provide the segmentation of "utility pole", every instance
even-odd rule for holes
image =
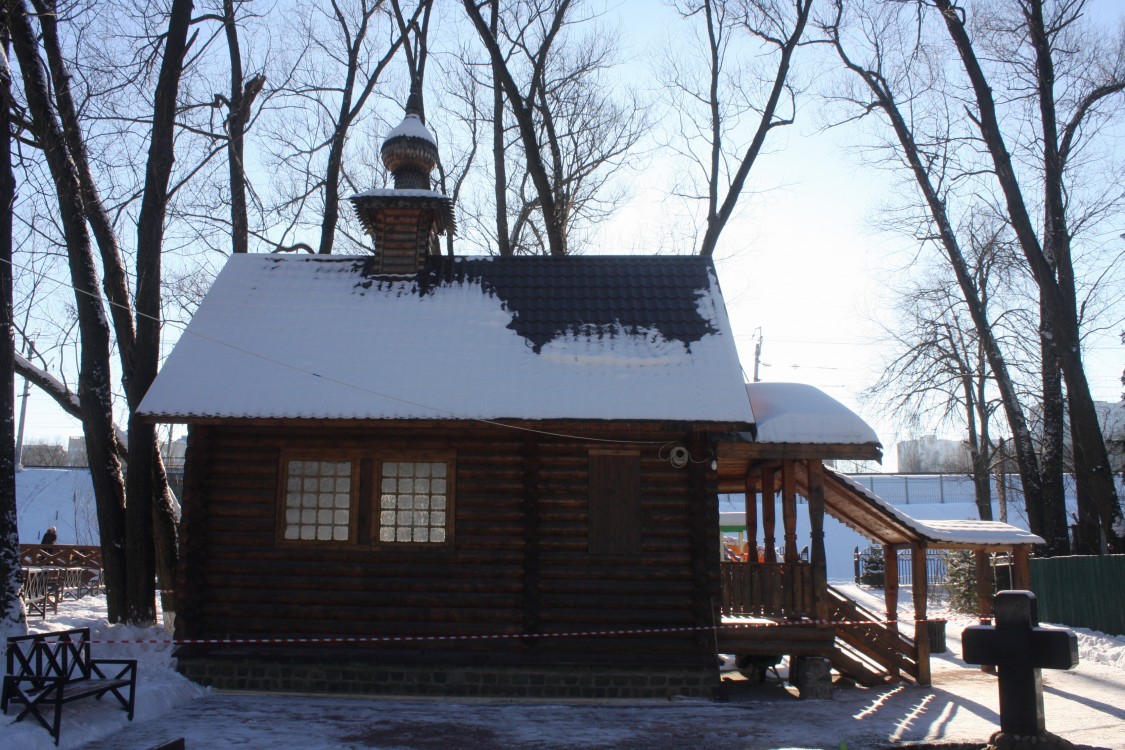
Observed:
[[[24,382],[19,423],[18,426],[18,434],[16,442],[15,461],[15,469],[17,472],[22,470],[22,454],[24,435],[24,430],[30,381],[24,377]],[[27,339],[27,356],[29,363],[34,356],[34,340]]]
[[[753,377],[753,382],[760,382],[759,374],[760,358],[763,342],[763,337],[762,330],[760,327],[755,329],[755,345],[754,354]]]

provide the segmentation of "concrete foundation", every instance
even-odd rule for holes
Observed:
[[[798,690],[800,699],[813,700],[830,700],[832,687],[831,674],[831,664],[827,658],[816,656],[797,656],[791,665],[791,681]]]

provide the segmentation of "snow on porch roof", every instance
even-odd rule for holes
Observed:
[[[748,424],[753,420],[725,307],[711,260],[692,256],[616,256],[481,258],[431,258],[426,270],[413,277],[373,274],[370,257],[237,255],[229,259],[140,406],[140,414],[162,421],[194,421],[218,418],[429,419],[581,419],[676,420]]]
[[[875,432],[864,420],[838,401],[817,388],[806,384],[758,382],[747,384],[746,389],[755,419],[754,442],[764,443],[818,444],[850,445],[879,444],[879,438]]]
[[[891,516],[900,524],[919,538],[928,542],[935,547],[1004,547],[1014,545],[1045,544],[1044,539],[1030,532],[1003,522],[972,520],[918,520],[876,495],[861,484],[842,474],[826,467],[824,475],[847,487],[852,493],[881,513]]]

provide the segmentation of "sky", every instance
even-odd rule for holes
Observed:
[[[876,381],[888,350],[880,341],[880,322],[891,322],[892,286],[909,268],[910,247],[900,239],[875,231],[880,206],[901,187],[893,177],[864,164],[856,147],[857,135],[844,129],[823,131],[808,99],[795,126],[774,132],[752,176],[752,194],[744,197],[739,218],[728,225],[716,263],[746,377],[752,378],[755,342],[762,337],[760,379],[770,381],[794,381],[816,385],[857,412],[875,428],[885,447],[884,470],[894,470],[892,445],[899,440],[931,433],[959,439],[955,425],[932,425],[915,434],[903,429],[881,411],[879,402],[861,402],[860,393]],[[630,200],[595,234],[592,252],[668,251],[668,227],[660,192],[671,177],[664,162],[642,158]],[[658,44],[676,24],[671,10],[651,0],[625,0],[613,6],[607,19],[628,23],[629,35],[623,51],[638,81],[652,82],[650,66]],[[1115,326],[1087,340],[1084,355],[1095,400],[1118,401],[1123,389],[1120,380],[1125,353]],[[33,388],[27,403],[26,441],[56,441],[81,432],[80,425]],[[1115,0],[1094,0],[1091,10],[1105,18],[1121,17]],[[1125,317],[1125,290],[1116,290],[1118,318]],[[1124,242],[1115,237],[1125,230],[1123,217],[1108,240]],[[17,400],[22,393],[22,382],[17,382]]]
[[[910,271],[915,248],[901,238],[877,231],[881,208],[904,187],[897,176],[866,164],[858,144],[871,141],[854,128],[823,129],[813,93],[824,81],[812,80],[794,125],[771,133],[767,151],[750,175],[754,194],[743,196],[740,219],[728,225],[716,263],[747,379],[751,378],[756,337],[762,337],[760,379],[814,384],[854,410],[875,428],[884,445],[883,470],[894,470],[893,442],[929,434],[961,440],[956,425],[930,425],[917,432],[909,431],[884,414],[879,401],[861,402],[860,393],[877,381],[888,353],[880,324],[892,322],[893,286]],[[1121,400],[1125,349],[1119,334],[1125,314],[1125,288],[1111,291],[1116,310],[1106,318],[1120,323],[1088,337],[1083,351],[1088,380],[1095,400],[1115,402]],[[607,247],[636,248],[635,232],[663,226],[656,187],[638,193],[600,235]],[[657,47],[676,19],[665,7],[639,0],[625,0],[620,9],[633,33]],[[1116,24],[1123,19],[1119,0],[1093,0],[1088,12]],[[1125,252],[1125,217],[1118,217],[1099,240],[1119,244],[1116,252]]]

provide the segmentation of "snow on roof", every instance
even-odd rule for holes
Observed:
[[[962,544],[1042,544],[1046,541],[1037,535],[1009,524],[996,521],[968,520],[914,520],[914,525],[926,536],[933,541]]]
[[[350,197],[349,200],[365,198],[428,198],[436,200],[445,201],[449,200],[447,196],[440,192],[431,190],[421,189],[374,188],[356,194]]]
[[[990,545],[1045,544],[1044,539],[1030,532],[1003,522],[972,520],[918,520],[876,495],[867,488],[849,477],[826,467],[825,471],[884,512],[892,516],[924,538],[939,545],[944,544]]]
[[[652,419],[751,423],[752,419],[733,338],[712,263],[705,258],[678,256],[464,259],[433,259],[429,275],[390,277],[371,274],[370,257],[235,255],[226,264],[141,404],[139,413],[167,421],[208,418],[445,419]]]
[[[405,116],[402,122],[388,133],[385,140],[389,140],[396,137],[410,137],[422,139],[437,146],[436,141],[434,136],[422,122],[420,118],[417,114],[410,113]]]
[[[837,444],[879,444],[879,439],[874,430],[860,417],[829,395],[810,385],[795,383],[757,383],[745,384],[755,419],[755,442],[764,443]]]

